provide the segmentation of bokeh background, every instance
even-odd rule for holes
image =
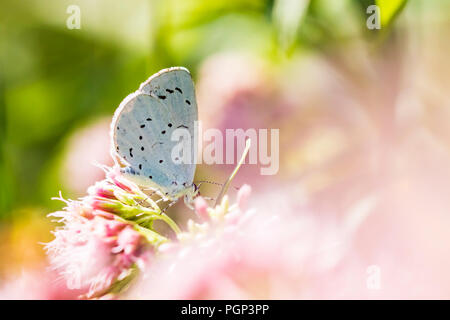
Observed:
[[[103,173],[93,163],[112,164],[109,154],[109,123],[118,104],[153,73],[171,66],[185,66],[192,72],[196,85],[200,119],[208,128],[280,128],[280,170],[276,176],[260,176],[258,166],[244,165],[234,182],[235,187],[248,182],[258,194],[284,195],[272,201],[293,201],[300,212],[307,211],[319,219],[339,222],[356,209],[364,213],[350,251],[357,257],[360,275],[365,278],[366,266],[376,265],[387,272],[381,297],[450,297],[450,124],[450,41],[450,2],[446,0],[338,0],[276,0],[155,1],[61,0],[41,1],[0,1],[0,283],[27,270],[46,265],[42,243],[51,241],[53,225],[45,215],[62,207],[62,202],[50,200],[61,192],[67,199],[84,196],[88,186],[103,178]],[[225,181],[232,167],[200,165],[197,172],[197,180]],[[381,9],[381,30],[368,30],[366,7],[376,3]],[[81,10],[81,29],[67,29],[68,5],[78,5]],[[317,296],[334,297],[332,293],[347,286],[343,280]],[[367,297],[366,293],[348,289],[342,297]],[[205,186],[205,194],[215,196],[219,190],[213,186]],[[176,205],[171,212],[179,215],[183,208]]]

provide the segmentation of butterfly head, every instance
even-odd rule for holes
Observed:
[[[186,184],[186,187],[184,195],[184,201],[187,206],[191,209],[193,210],[194,209],[193,205],[195,198],[196,198],[201,195],[200,194],[199,187],[194,183],[193,182],[190,186]]]

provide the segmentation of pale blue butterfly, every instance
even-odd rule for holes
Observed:
[[[166,200],[174,201],[183,196],[186,202],[190,207],[194,197],[198,194],[198,188],[193,182],[196,166],[195,162],[176,164],[171,157],[171,152],[177,141],[171,141],[171,133],[178,128],[184,128],[190,132],[192,150],[190,154],[194,154],[197,141],[195,141],[194,131],[198,116],[197,106],[193,82],[189,71],[182,67],[173,67],[159,71],[142,84],[138,90],[125,98],[116,110],[111,126],[112,149],[113,159],[116,155],[124,166],[121,171],[125,177],[139,185],[154,190]]]

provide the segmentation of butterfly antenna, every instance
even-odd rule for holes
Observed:
[[[222,183],[207,181],[198,181],[197,184],[199,185],[203,183],[207,183],[216,185],[223,186],[223,185]]]
[[[222,186],[225,184],[215,182],[207,181],[198,181],[197,184],[198,189],[202,183],[207,183],[216,185],[220,186]],[[203,198],[206,200],[212,201],[216,201],[217,199],[218,198],[207,197],[202,195],[202,199]],[[236,190],[240,190],[241,187],[232,186]],[[199,194],[200,196],[200,193]]]
[[[204,196],[201,197],[204,199],[210,201],[216,201],[216,198]]]

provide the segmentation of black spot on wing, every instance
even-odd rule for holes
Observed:
[[[181,89],[177,87],[174,89],[176,90],[180,93],[182,94],[183,93]]]
[[[189,100],[185,100],[185,101],[188,105],[192,105],[191,104]]]

